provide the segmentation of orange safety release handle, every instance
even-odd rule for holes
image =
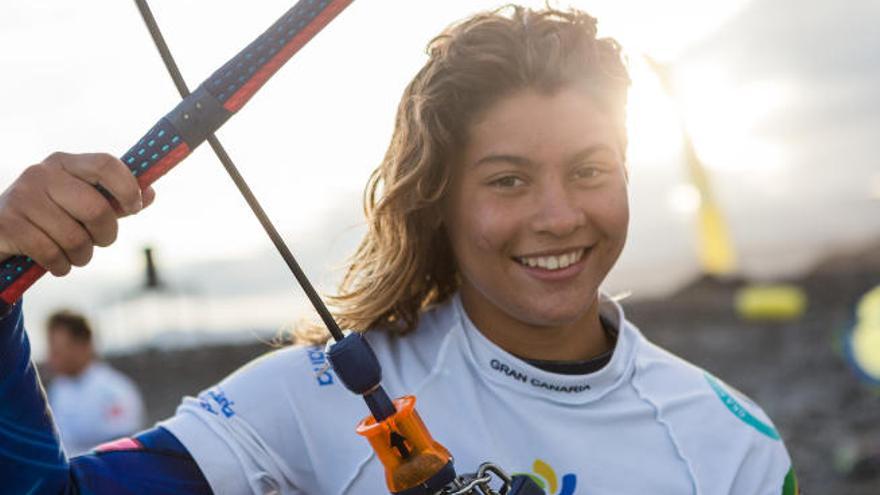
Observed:
[[[371,416],[361,421],[356,428],[357,433],[367,438],[385,468],[386,481],[390,491],[396,494],[424,484],[451,463],[453,457],[442,445],[435,441],[419,416],[415,409],[416,398],[412,396],[404,396],[393,401],[397,412],[383,421],[378,422]]]

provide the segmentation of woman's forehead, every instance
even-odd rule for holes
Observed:
[[[499,154],[520,155],[537,159],[552,159],[564,155],[570,155],[589,149],[604,148],[620,157],[619,131],[612,119],[603,112],[587,92],[573,88],[564,88],[552,93],[544,93],[529,89],[501,98],[486,110],[480,116],[470,127],[467,141],[462,153],[465,163],[474,164],[487,155]]]

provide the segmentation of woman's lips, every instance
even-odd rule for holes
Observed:
[[[560,281],[572,278],[578,274],[583,270],[592,251],[592,247],[585,248],[575,257],[575,261],[568,264],[564,268],[558,267],[565,263],[564,259],[567,255],[571,259],[570,252],[555,256],[527,257],[516,257],[512,259],[528,274],[533,277],[545,281]],[[540,262],[542,266],[535,264],[540,257]],[[550,268],[554,266],[558,268]]]

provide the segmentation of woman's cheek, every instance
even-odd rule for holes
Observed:
[[[603,227],[604,233],[609,240],[609,254],[614,258],[610,261],[613,266],[623,249],[628,235],[629,213],[629,205],[626,186],[624,185],[617,192],[607,199],[608,208],[605,212],[606,216]]]
[[[473,227],[476,245],[480,250],[490,252],[506,251],[515,237],[515,211],[502,205],[484,204],[471,211],[475,215]]]
[[[606,230],[611,237],[616,237],[625,236],[629,221],[629,211],[628,190],[624,181],[607,189],[607,194],[602,195],[602,204],[597,206],[602,213],[603,221]]]

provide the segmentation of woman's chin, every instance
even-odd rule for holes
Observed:
[[[561,303],[557,300],[547,301],[542,304],[540,300],[532,300],[520,306],[519,314],[514,316],[519,320],[532,326],[541,327],[562,327],[575,324],[584,319],[590,311],[593,301],[580,298],[576,300]]]

